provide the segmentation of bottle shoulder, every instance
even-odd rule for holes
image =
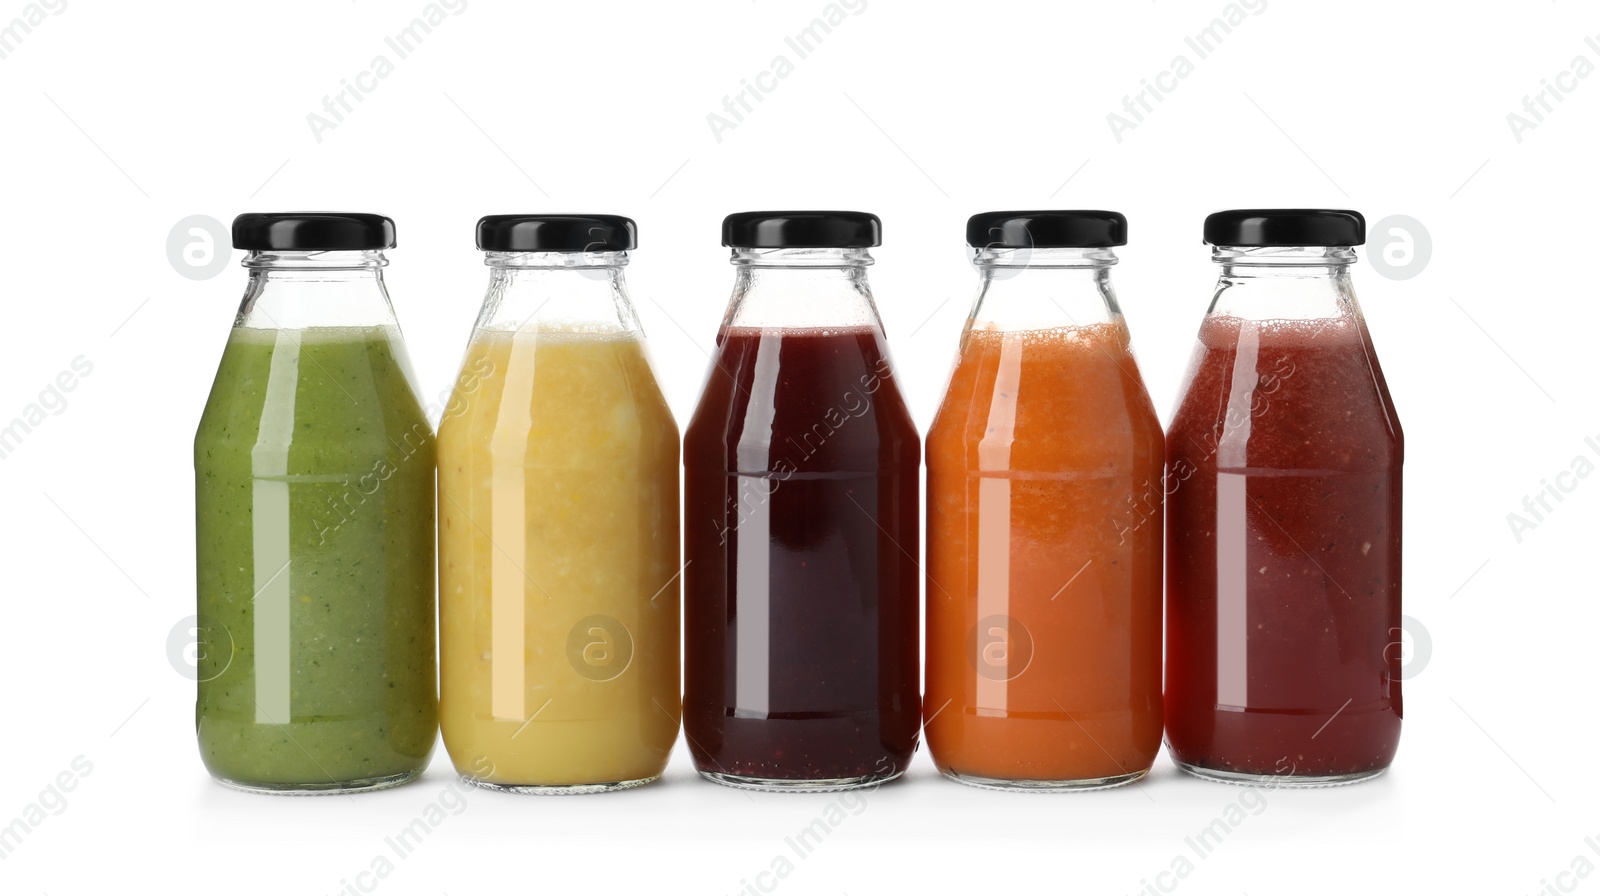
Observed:
[[[330,455],[380,453],[394,441],[425,443],[430,451],[434,435],[412,383],[402,345],[390,328],[312,328],[304,330],[250,331],[237,327],[226,346],[196,436],[197,449],[310,451]]]
[[[685,463],[712,462],[742,471],[775,470],[783,459],[797,470],[876,470],[887,464],[916,466],[920,459],[920,437],[899,389],[893,368],[874,331],[763,333],[749,338],[725,332],[711,364],[703,392],[685,434]]]
[[[928,434],[929,466],[966,458],[962,463],[974,469],[1019,464],[1049,470],[1098,466],[1105,459],[1161,452],[1162,430],[1137,365],[1124,343],[1030,346],[1024,339],[999,350],[968,341],[960,354]]]
[[[512,337],[481,333],[472,340],[439,426],[441,455],[462,456],[482,450],[500,454],[522,455],[538,462],[577,467],[623,463],[643,452],[652,456],[667,448],[676,453],[679,437],[677,424],[651,367],[642,339],[635,334],[550,335],[529,333]]]
[[[1282,327],[1271,322],[1235,332],[1204,329],[1168,434],[1169,458],[1198,464],[1237,467],[1380,469],[1399,463],[1403,455],[1403,432],[1371,341],[1359,316],[1330,323],[1296,322]]]

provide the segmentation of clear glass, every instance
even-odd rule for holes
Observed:
[[[1193,775],[1236,783],[1270,782],[1277,786],[1324,786],[1372,778],[1388,768],[1397,749],[1402,712],[1399,672],[1402,432],[1348,273],[1356,251],[1345,247],[1215,248],[1222,271],[1168,438],[1168,601],[1166,739],[1175,763]]]
[[[453,394],[440,425],[441,718],[446,747],[460,775],[481,787],[523,793],[569,794],[625,789],[656,781],[667,762],[679,725],[678,430],[656,381],[623,274],[629,255],[619,252],[487,252],[491,280]]]
[[[827,791],[869,786],[902,775],[916,746],[920,712],[918,620],[918,433],[899,393],[865,272],[872,259],[865,249],[739,249],[732,254],[738,273],[705,388],[685,439],[685,732],[699,773],[720,784],[762,790]]]
[[[980,278],[966,333],[973,329],[985,330],[1026,331],[1116,323],[1122,319],[1109,272],[1119,262],[1113,249],[1049,248],[1011,249],[981,248],[972,250],[972,262]]]
[[[1213,260],[1221,269],[1208,315],[1213,318],[1236,318],[1260,321],[1289,320],[1323,320],[1359,316],[1348,268],[1356,261],[1356,251],[1349,247],[1213,247]]]
[[[927,738],[936,765],[947,777],[979,787],[1036,792],[1097,789],[1131,783],[1146,774],[1160,745],[1162,432],[1133,356],[1128,332],[1110,284],[1113,250],[1068,248],[983,249],[974,252],[981,282],[946,393],[928,435]]]
[[[867,249],[761,249],[735,248],[730,261],[737,269],[733,293],[722,325],[724,333],[731,328],[810,329],[819,327],[876,329],[881,335],[882,324],[868,284],[867,269],[874,261]]]
[[[426,767],[437,733],[434,633],[434,442],[382,278],[382,252],[250,252],[245,261],[250,280],[195,438],[198,610],[201,637],[196,725],[204,763],[220,782],[239,789],[275,793],[340,793],[394,786],[413,779]]]

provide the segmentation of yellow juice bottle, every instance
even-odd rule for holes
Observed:
[[[606,216],[492,216],[479,222],[478,245],[487,251],[492,283],[438,436],[441,659],[441,720],[446,746],[458,773],[480,786],[519,792],[567,793],[612,790],[646,784],[660,776],[677,735],[679,712],[678,430],[655,380],[621,272],[635,243],[633,221]]]

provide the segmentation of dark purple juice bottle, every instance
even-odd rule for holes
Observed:
[[[871,784],[901,775],[915,750],[919,725],[919,436],[896,385],[864,271],[881,229],[876,216],[852,212],[766,212],[732,215],[724,223],[724,244],[732,246],[739,273],[706,388],[685,436],[685,728],[698,771],[718,783],[758,789],[834,790]]]

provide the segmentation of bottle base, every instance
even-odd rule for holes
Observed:
[[[1389,767],[1351,773],[1330,775],[1294,775],[1260,774],[1214,769],[1174,760],[1180,770],[1195,777],[1214,782],[1245,786],[1304,789],[1333,787],[1357,783],[1379,777],[1387,771]]]
[[[1018,793],[1062,793],[1085,792],[1111,789],[1131,784],[1145,777],[1149,770],[1145,769],[1137,772],[1100,778],[1061,780],[1012,780],[991,778],[941,770],[945,777],[965,785],[988,790]]]
[[[246,782],[213,775],[216,782],[232,790],[254,794],[284,796],[319,796],[353,794],[388,789],[406,784],[421,776],[423,769],[419,768],[395,774],[340,782],[330,782],[323,784],[287,784]]]
[[[461,777],[462,781],[482,789],[498,792],[525,795],[559,796],[614,792],[645,786],[659,780],[660,774],[647,777],[622,781],[564,785],[516,785],[496,783],[466,776]]]
[[[698,774],[712,782],[737,789],[768,792],[805,793],[828,793],[874,787],[900,777],[905,770],[896,771],[890,774],[875,774],[838,778],[812,779],[776,779],[741,776],[718,772],[700,770]]]

